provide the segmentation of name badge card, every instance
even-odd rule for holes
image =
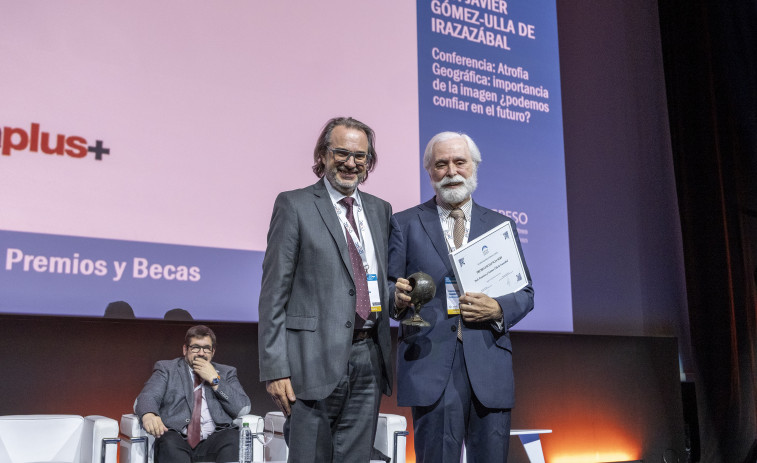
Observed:
[[[460,315],[459,300],[459,288],[456,281],[455,277],[445,277],[445,287],[447,298],[447,311],[449,315]]]
[[[371,312],[381,312],[382,310],[378,282],[376,274],[367,274],[367,284],[369,292],[369,298],[371,302]]]

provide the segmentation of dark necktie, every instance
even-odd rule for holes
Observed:
[[[464,213],[459,207],[450,211],[450,215],[454,220],[453,237],[455,249],[459,249],[462,245],[465,232],[465,218]],[[462,341],[462,315],[459,316],[457,330],[457,338]]]
[[[363,320],[367,320],[370,315],[370,302],[365,269],[359,253],[349,233],[347,233],[347,241],[349,254],[352,266],[356,289],[356,312]],[[353,213],[353,208],[354,198],[350,197],[345,197],[338,202],[346,207],[346,217],[356,234],[358,233],[358,228],[355,221]]]
[[[198,387],[202,382],[197,374],[193,373],[194,381],[194,406],[189,424],[187,428],[187,441],[192,448],[195,448],[201,440],[201,420],[202,398],[202,387]]]

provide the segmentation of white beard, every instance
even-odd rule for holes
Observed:
[[[477,171],[474,171],[470,177],[466,179],[459,174],[458,174],[451,178],[449,177],[445,177],[437,183],[432,181],[432,185],[437,195],[447,204],[458,204],[468,199],[475,190],[477,186]],[[452,183],[459,183],[462,182],[462,185],[452,189],[442,188],[446,185]]]

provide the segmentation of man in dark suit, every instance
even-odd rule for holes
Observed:
[[[419,271],[429,274],[436,284],[436,296],[423,306],[420,314],[431,326],[422,328],[401,326],[398,348],[398,405],[412,407],[416,459],[421,463],[459,462],[464,440],[468,462],[506,462],[510,427],[510,411],[514,403],[512,362],[509,329],[533,308],[533,290],[527,267],[526,274],[529,284],[522,290],[494,299],[480,293],[467,293],[458,297],[448,253],[458,248],[505,221],[510,221],[517,239],[517,230],[511,219],[476,204],[470,196],[477,186],[477,170],[481,155],[473,140],[465,134],[442,132],[431,139],[424,154],[424,164],[437,195],[429,201],[394,215],[391,224],[389,268],[390,291],[394,293],[391,312],[397,318],[408,317],[411,285],[405,277]]]
[[[261,378],[275,403],[287,416],[285,436],[289,445],[289,459],[294,462],[366,462],[370,459],[376,428],[381,393],[391,394],[390,336],[387,311],[389,295],[386,283],[387,248],[391,207],[388,203],[357,189],[377,163],[373,131],[366,125],[352,118],[334,118],[325,125],[315,146],[313,172],[322,179],[309,187],[281,193],[276,199],[270,225],[264,262],[259,309],[259,362]]]
[[[237,378],[236,368],[211,362],[216,349],[216,336],[211,329],[203,325],[196,325],[187,331],[183,348],[183,357],[172,360],[157,361],[153,372],[134,404],[134,410],[146,431],[155,436],[155,461],[171,462],[210,461],[223,462],[238,461],[238,431],[232,424],[234,419],[250,412],[250,401]]]

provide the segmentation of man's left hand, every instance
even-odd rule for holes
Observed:
[[[475,323],[491,321],[501,321],[503,317],[502,310],[497,301],[482,293],[466,292],[464,296],[460,297],[460,310],[462,318],[466,322]]]
[[[206,382],[211,383],[218,375],[215,369],[209,360],[199,357],[198,357],[193,360],[193,362],[191,366],[194,372],[201,378]]]

